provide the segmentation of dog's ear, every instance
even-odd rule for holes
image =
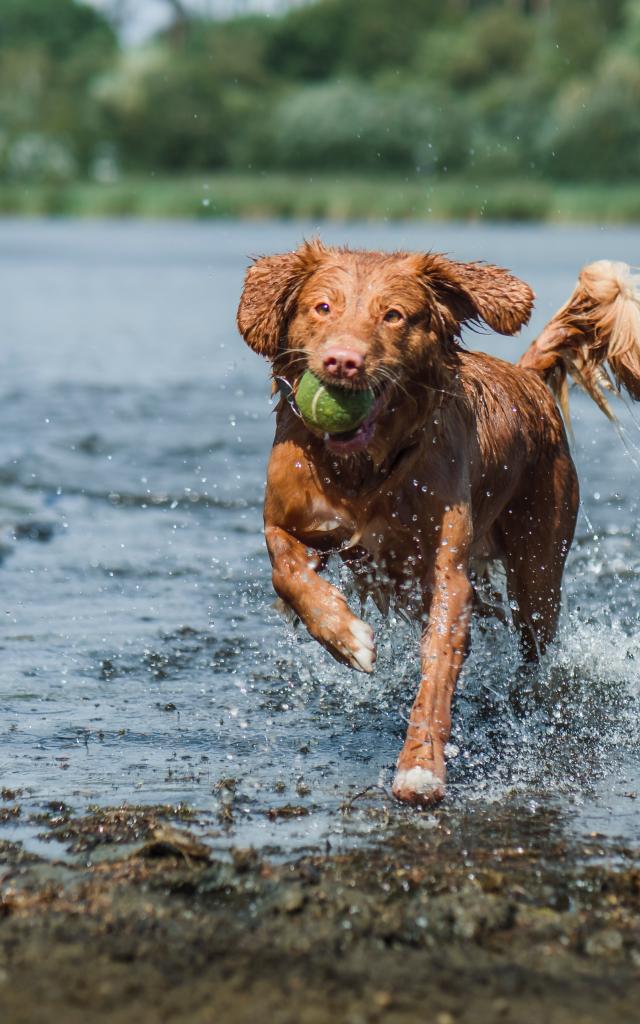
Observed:
[[[326,251],[319,241],[306,242],[296,251],[256,259],[247,272],[237,314],[237,324],[240,332],[247,344],[258,353],[269,359],[276,357],[297,297],[303,284]]]
[[[508,335],[514,334],[529,320],[534,300],[534,293],[526,283],[500,267],[482,263],[459,263],[437,254],[422,256],[421,273],[425,282],[435,294],[438,300],[446,305],[459,324],[481,320],[498,333]]]

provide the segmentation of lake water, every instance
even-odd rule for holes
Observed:
[[[378,669],[371,678],[349,673],[301,633],[293,633],[275,614],[260,517],[265,470],[273,429],[267,366],[245,347],[235,331],[235,311],[248,256],[286,250],[308,235],[360,247],[435,249],[463,259],[485,259],[510,267],[532,284],[539,297],[532,327],[516,340],[470,334],[469,345],[514,359],[570,292],[581,264],[603,256],[636,262],[640,239],[637,229],[405,225],[55,223],[0,221],[0,652],[0,786],[24,789],[21,819],[0,827],[0,837],[36,842],[37,826],[28,819],[51,801],[64,801],[79,811],[91,804],[185,802],[197,809],[200,832],[219,850],[246,844],[282,852],[370,841],[410,820],[431,827],[435,815],[396,807],[387,794],[417,678],[416,641],[408,627],[371,618],[381,641]],[[489,818],[510,801],[514,838],[528,813],[552,808],[555,827],[577,837],[597,833],[640,844],[640,558],[637,542],[640,474],[632,447],[640,443],[637,425],[622,408],[630,455],[612,426],[580,395],[571,403],[584,506],[568,566],[561,634],[535,684],[536,696],[517,714],[506,698],[520,675],[515,640],[505,627],[476,628],[455,711],[446,813]],[[304,809],[300,816],[279,818],[278,807]]]

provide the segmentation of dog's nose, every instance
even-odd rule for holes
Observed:
[[[323,360],[323,367],[328,374],[337,379],[353,380],[362,375],[364,366],[364,357],[354,349],[334,347],[325,352]]]

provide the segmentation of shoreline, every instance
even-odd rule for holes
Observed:
[[[0,184],[0,216],[95,218],[130,217],[154,220],[159,219],[233,220],[314,219],[329,221],[390,221],[537,222],[555,224],[640,224],[640,191],[634,182],[615,186],[513,181],[472,182],[440,179],[330,175],[313,176],[270,173],[265,175],[219,174],[176,178],[128,177],[111,183],[79,182],[60,184]]]
[[[185,821],[184,808],[102,808],[77,818],[65,807],[42,819],[43,828],[78,854],[74,862],[44,859],[0,838],[2,877],[0,905],[0,1015],[14,1024],[38,1024],[63,1017],[69,1024],[89,1020],[151,1024],[159,1020],[201,1024],[214,1018],[233,1024],[262,1020],[316,1024],[332,1021],[455,1024],[493,1024],[497,1020],[557,1024],[635,1022],[640,991],[640,880],[637,850],[614,850],[599,838],[572,841],[556,830],[546,811],[529,818],[526,848],[512,835],[512,809],[499,809],[488,824],[451,810],[437,813],[435,826],[425,830],[421,815],[371,848],[308,854],[276,863],[256,850],[230,847],[226,860],[215,855]]]

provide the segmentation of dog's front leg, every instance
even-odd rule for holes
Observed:
[[[280,598],[293,608],[312,636],[322,644],[337,660],[363,672],[372,672],[376,657],[372,628],[352,613],[342,593],[319,576],[317,570],[322,562],[318,552],[306,546],[280,527],[270,526],[264,530],[273,570],[273,586]]]
[[[440,549],[436,562],[429,623],[421,638],[421,683],[411,711],[405,743],[398,760],[392,793],[400,800],[417,805],[428,805],[439,801],[444,795],[445,771],[445,747],[451,731],[451,703],[459,674],[467,652],[472,601],[472,590],[465,561],[453,561]]]

